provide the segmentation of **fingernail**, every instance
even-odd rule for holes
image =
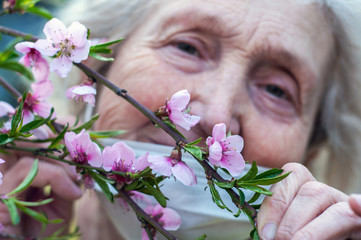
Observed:
[[[354,199],[359,206],[360,208],[361,206],[361,194],[351,194],[350,197],[354,198]]]
[[[267,224],[263,227],[262,234],[262,239],[265,240],[274,240],[275,238],[276,233],[277,229],[277,225],[273,223],[269,223]]]

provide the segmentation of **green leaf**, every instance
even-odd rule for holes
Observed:
[[[14,201],[15,203],[20,205],[33,207],[38,206],[44,205],[49,203],[53,201],[55,199],[51,198],[48,198],[50,199],[46,199],[42,201],[35,202],[31,202],[23,201],[15,199]]]
[[[208,235],[204,234],[202,235],[196,239],[194,240],[204,240],[208,237],[206,236]]]
[[[167,204],[166,199],[166,198],[163,194],[159,189],[158,187],[156,188],[151,185],[147,182],[142,179],[141,180],[141,181],[146,187],[149,191],[155,198],[162,207],[165,208]]]
[[[189,152],[190,154],[196,158],[201,161],[203,160],[203,152],[200,147],[194,146],[193,145],[189,146],[186,145],[183,147],[185,151]]]
[[[9,198],[7,199],[1,199],[3,203],[7,206],[11,219],[11,221],[13,225],[17,225],[20,221],[20,216],[17,210],[17,208],[13,200],[14,200],[13,198]]]
[[[44,229],[46,224],[53,223],[59,223],[64,222],[62,221],[64,220],[60,219],[49,220],[45,214],[44,213],[40,213],[24,206],[20,204],[16,204],[16,205],[20,211],[21,210],[24,213],[37,220],[43,223],[43,229]]]
[[[32,182],[36,176],[36,175],[38,171],[38,159],[35,159],[35,160],[28,174],[24,180],[20,183],[18,187],[17,187],[12,191],[9,193],[8,194],[8,195],[12,195],[20,192],[26,189]]]
[[[96,121],[98,120],[99,116],[99,114],[95,114],[90,120],[75,128],[71,128],[70,131],[72,131],[78,134],[80,132],[84,129],[86,129],[86,130],[91,128],[95,122]]]
[[[50,120],[53,114],[54,110],[54,108],[52,108],[49,117],[45,119],[43,118],[38,119],[31,122],[30,122],[22,127],[19,131],[19,132],[24,133],[28,132],[39,127],[43,125]]]
[[[241,188],[247,189],[257,193],[263,194],[268,196],[272,196],[272,192],[266,189],[259,186],[249,185],[245,185],[247,184],[239,186]]]
[[[110,130],[108,131],[92,131],[88,132],[90,136],[90,137],[95,138],[110,138],[118,136],[125,133],[127,131],[121,130]]]
[[[243,206],[245,201],[245,195],[242,190],[238,189],[240,199],[240,203],[242,207]]]
[[[219,193],[215,187],[214,183],[211,181],[209,181],[208,184],[210,188],[210,190],[212,197],[213,203],[214,201],[219,208],[229,210],[227,211],[232,212],[224,203],[219,194]]]
[[[21,41],[23,41],[23,39],[19,37],[17,38],[16,38],[6,46],[6,48],[1,52],[0,53],[0,62],[4,62],[11,59],[15,59],[19,57],[19,56],[15,50],[14,51],[14,46]]]
[[[250,204],[254,202],[260,197],[260,193],[256,192],[252,197],[249,201],[248,199],[248,203]]]
[[[100,61],[109,62],[115,61],[114,60],[114,58],[111,58],[105,57],[95,53],[90,53],[89,55],[94,58]]]
[[[250,231],[250,236],[252,240],[261,240],[258,234],[257,228],[255,226],[251,232]]]
[[[0,62],[0,68],[2,68],[8,70],[17,72],[22,75],[29,79],[29,80],[33,80],[34,79],[31,71],[23,65],[19,63],[16,61],[11,60],[7,60],[3,62]]]
[[[249,180],[251,181],[237,182],[237,184],[239,184],[258,185],[270,185],[278,182],[282,180],[288,176],[291,172],[288,172],[288,173],[274,177],[270,178],[259,179]]]
[[[33,7],[36,3],[40,1],[41,0],[20,0],[16,1],[16,3],[15,8],[25,10],[30,7]]]
[[[225,189],[229,189],[234,187],[234,181],[228,182],[218,182],[214,181],[215,184],[219,187]]]
[[[256,162],[254,161],[253,160],[252,165],[249,171],[242,177],[237,181],[244,181],[249,180],[255,178],[258,172],[258,168]]]
[[[102,190],[103,192],[110,202],[112,202],[114,201],[113,196],[106,181],[104,181],[102,177],[100,177],[98,173],[95,172],[90,170],[91,171],[88,171],[89,174],[99,186]]]
[[[196,145],[197,144],[202,140],[202,137],[201,137],[196,140],[192,142],[186,144],[186,146]]]
[[[135,190],[144,186],[144,184],[142,184],[142,183],[139,179],[135,179],[135,180],[130,183],[131,184],[125,185],[124,189],[127,191]]]
[[[99,52],[99,50],[110,47],[110,46],[119,42],[123,41],[123,39],[116,39],[118,40],[111,41],[109,42],[96,45],[90,47],[90,51],[91,53],[95,53]]]
[[[67,131],[68,127],[69,127],[68,124],[67,124],[62,131],[57,137],[53,139],[48,148],[56,148],[59,143],[64,139],[64,136]]]
[[[6,134],[0,134],[0,145],[4,145],[5,144],[13,141],[15,139],[12,137],[10,137]]]
[[[269,170],[268,170],[262,173],[261,173],[254,178],[254,179],[258,179],[271,178],[275,177],[281,174],[284,171],[281,169],[274,168]]]
[[[22,100],[16,111],[16,113],[13,117],[11,123],[11,129],[9,133],[9,136],[14,136],[18,129],[19,123],[21,122],[22,118],[22,113],[24,102],[26,98],[27,94],[25,91],[24,94],[22,96]]]
[[[46,9],[45,8],[37,7],[28,7],[26,10],[26,12],[36,15],[43,17],[49,20],[53,18],[52,14]]]

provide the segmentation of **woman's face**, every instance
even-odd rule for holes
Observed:
[[[184,135],[191,141],[201,137],[205,138],[210,135],[214,124],[224,122],[233,134],[239,134],[244,138],[245,146],[242,154],[247,161],[256,161],[260,165],[272,167],[280,167],[288,162],[302,162],[325,86],[326,71],[329,67],[333,46],[333,38],[326,22],[321,13],[313,6],[300,4],[293,0],[253,1],[229,0],[225,1],[209,0],[181,0],[177,1],[165,1],[152,9],[148,17],[125,41],[118,52],[115,61],[108,72],[107,77],[147,107],[154,111],[161,106],[178,90],[187,89],[191,95],[191,113],[202,117],[200,123]],[[97,129],[121,129],[129,131],[123,137],[128,139],[168,145],[174,145],[174,141],[161,130],[157,128],[129,104],[108,90],[103,90],[98,99],[98,111],[101,115]]]

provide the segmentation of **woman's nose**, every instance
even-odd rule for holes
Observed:
[[[225,123],[227,127],[227,131],[231,131],[232,134],[241,134],[242,115],[241,112],[242,101],[240,95],[239,88],[233,84],[233,87],[226,86],[221,82],[215,86],[211,89],[203,89],[198,93],[197,93],[195,98],[191,105],[192,110],[191,113],[202,117],[199,123],[199,128],[204,134],[209,135],[212,133],[213,126],[218,123]]]

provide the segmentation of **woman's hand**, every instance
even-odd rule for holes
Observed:
[[[37,201],[42,199],[51,198],[55,199],[50,203],[33,209],[39,212],[44,211],[50,220],[60,218],[65,221],[61,224],[49,224],[43,236],[49,235],[64,226],[68,225],[71,218],[72,205],[73,201],[81,197],[82,193],[80,188],[76,184],[77,176],[74,167],[52,160],[40,160],[38,166],[38,173],[30,187],[16,196],[22,200],[29,201]],[[16,161],[8,159],[7,162],[10,166],[4,173],[3,182],[0,186],[0,193],[5,194],[10,192],[18,186],[27,175],[35,159],[28,156],[23,156]],[[35,237],[40,235],[41,231],[41,223],[23,214],[21,216],[21,221],[19,225],[15,226],[12,225],[9,213],[5,205],[0,202],[0,222],[5,228],[4,232],[8,234],[13,234],[17,235]],[[51,192],[50,196],[44,196],[43,187],[51,185]]]
[[[258,214],[258,230],[262,239],[275,239],[280,240],[287,239],[328,239],[361,239],[361,210],[354,197],[345,194],[331,187],[316,181],[306,167],[296,163],[289,163],[282,168],[287,172],[292,172],[286,179],[272,186],[271,190],[273,193],[273,197],[266,197]]]

